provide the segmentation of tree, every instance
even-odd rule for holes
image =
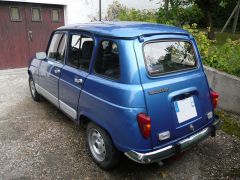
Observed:
[[[208,37],[210,40],[214,40],[215,38],[215,36],[213,24],[212,12],[213,8],[219,5],[219,0],[194,0],[195,2],[202,11],[204,14],[205,20],[207,25],[209,29],[208,30]]]
[[[166,15],[168,15],[170,10],[173,11],[178,11],[179,8],[183,8],[184,9],[188,7],[190,5],[196,4],[202,11],[204,15],[204,18],[208,27],[208,38],[211,39],[215,39],[214,29],[213,26],[212,9],[221,2],[222,4],[226,5],[226,0],[162,0],[159,2],[163,2],[164,12],[165,10]],[[161,11],[161,8],[160,9]]]
[[[165,0],[164,5],[164,10],[167,12],[169,9],[169,3],[170,1],[169,0]]]
[[[107,17],[106,15],[105,20],[110,20],[110,21],[119,19],[120,11],[121,13],[122,9],[126,9],[126,7],[125,7],[121,4],[118,2],[120,1],[114,0],[112,4],[110,5],[109,6],[107,10]]]
[[[162,5],[158,10],[157,15],[157,22],[159,23],[173,25],[182,27],[183,25],[197,23],[201,18],[202,20],[203,16],[201,9],[194,3],[189,0],[166,0],[158,2]]]

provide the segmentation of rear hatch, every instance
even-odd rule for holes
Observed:
[[[194,40],[190,40],[188,36],[176,36],[175,34],[174,38],[149,41],[149,40],[141,45],[135,42],[135,48],[142,48],[142,55],[136,52],[140,69],[140,74],[145,95],[145,99],[147,107],[147,112],[151,119],[151,136],[153,149],[155,148],[174,140],[187,136],[208,124],[211,118],[207,118],[207,114],[212,111],[208,85],[205,75],[202,68],[199,55]]]

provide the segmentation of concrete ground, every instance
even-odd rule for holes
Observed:
[[[85,146],[85,130],[75,124],[47,101],[43,101],[39,103],[35,102],[31,99],[28,87],[28,77],[25,69],[21,69],[17,71],[0,71],[0,179],[103,179],[204,179],[240,179],[240,141],[235,137],[230,136],[219,130],[217,137],[206,140],[179,157],[172,158],[164,161],[164,165],[161,168],[158,164],[142,165],[135,163],[124,157],[118,167],[111,171],[103,171],[95,165],[89,156]]]

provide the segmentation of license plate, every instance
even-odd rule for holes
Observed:
[[[193,97],[190,97],[182,100],[176,101],[174,103],[175,110],[177,115],[178,121],[180,123],[184,122],[197,116],[197,113]]]

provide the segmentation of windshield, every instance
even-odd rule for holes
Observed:
[[[162,41],[158,42],[154,42],[148,43],[144,45],[144,53],[147,69],[150,75],[157,75],[161,74],[166,73],[183,70],[196,67],[197,63],[194,51],[192,44],[186,41]]]

